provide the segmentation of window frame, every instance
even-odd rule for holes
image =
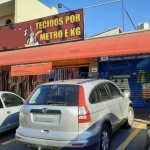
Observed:
[[[4,107],[4,105],[0,97],[0,105],[3,107],[0,107],[0,109],[3,109]]]
[[[107,101],[111,99],[110,96],[109,92],[106,86],[106,83],[99,83],[93,87],[89,95],[89,103],[91,104],[95,104]],[[90,97],[92,93],[96,88],[96,92],[99,100],[98,102],[91,103],[90,101]],[[107,94],[108,98],[109,99],[105,100],[102,98],[100,88],[99,90],[98,86],[103,86]]]
[[[101,83],[97,85],[99,86],[103,86],[108,96],[108,99],[106,100],[103,99],[101,93],[100,89],[99,88],[100,94],[100,99],[105,102],[109,100],[110,100],[110,95],[108,90],[106,86],[106,83]]]
[[[98,92],[97,89],[98,91],[97,85],[93,87],[89,95],[89,98],[88,99],[90,104],[94,104],[101,103],[102,102],[100,97],[99,96]],[[90,97],[92,93],[95,89],[96,91],[97,97],[99,101],[92,103],[90,101]]]
[[[20,106],[24,104],[23,99],[17,95],[12,93],[9,93],[5,92],[7,93],[3,93],[2,92],[1,97],[6,108],[13,107]],[[18,105],[12,105],[8,106],[3,99],[3,94],[13,95],[14,96],[21,100],[22,104]],[[17,101],[17,103],[18,103],[18,102]]]
[[[110,82],[107,82],[106,85],[108,91],[110,96],[110,99],[116,99],[114,98],[113,98],[109,85],[110,84],[114,86],[117,90],[119,93],[120,95],[116,98],[120,97],[124,97],[123,96],[119,88],[114,84]]]

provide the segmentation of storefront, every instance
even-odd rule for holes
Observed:
[[[23,97],[23,98],[27,98],[30,93],[31,92],[32,92],[34,88],[38,85],[47,81],[45,78],[42,78],[42,72],[44,72],[44,70],[43,69],[41,73],[41,69],[39,72],[39,69],[42,65],[46,72],[46,69],[53,68],[50,65],[46,67],[45,66],[43,63],[38,63],[40,64],[31,64],[30,67],[27,63],[27,65],[4,66],[0,67],[2,68],[2,74],[1,72],[2,78],[2,90],[5,91],[10,91],[15,93]],[[32,69],[32,66],[30,70],[27,68],[30,68],[31,65],[34,66],[32,65],[36,66],[36,69]],[[48,64],[47,62],[46,64]],[[38,68],[37,66],[38,65]]]
[[[64,13],[54,17],[53,16],[20,24],[12,25],[14,29],[20,29],[22,36],[15,40],[15,44],[11,43],[7,46],[4,46],[0,53],[0,59],[2,86],[2,90],[6,90],[14,92],[23,97],[26,98],[34,88],[38,85],[49,81],[49,79],[54,80],[62,80],[74,78],[88,78],[90,72],[98,73],[97,78],[106,78],[112,80],[118,84],[122,90],[126,90],[131,91],[131,98],[134,104],[134,107],[145,108],[149,108],[148,104],[144,105],[149,99],[149,77],[148,73],[150,72],[148,67],[149,61],[146,57],[141,57],[141,55],[150,52],[150,44],[149,40],[150,34],[150,30],[144,31],[139,31],[131,33],[123,33],[118,35],[92,39],[84,39],[83,10],[75,10],[77,11]],[[12,75],[11,71],[14,66],[18,66],[37,65],[37,63],[42,65],[51,62],[51,67],[49,72],[44,70],[43,72],[37,73],[38,69],[32,69],[32,73],[24,75],[20,74]],[[56,23],[59,21],[60,25],[57,24],[50,27],[50,22]],[[125,55],[124,59],[118,58],[119,55]],[[132,54],[132,59],[128,58],[127,54]],[[49,74],[54,72],[54,76]],[[100,60],[96,59],[100,56]],[[24,72],[28,71],[24,68]],[[8,26],[4,29],[7,30]],[[9,50],[10,46],[12,50]],[[97,66],[99,61],[99,67]],[[144,64],[144,67],[140,64]],[[137,54],[137,56],[133,55]]]
[[[62,43],[68,42],[79,41],[84,40],[84,28],[83,9],[73,11],[60,14],[53,16],[49,16],[42,18],[20,23],[15,24],[8,26],[1,27],[1,31],[7,35],[5,35],[6,43],[3,39],[0,44],[0,48],[1,62],[0,60],[1,72],[0,76],[1,84],[0,89],[2,90],[11,91],[25,98],[26,98],[33,89],[38,85],[49,81],[58,80],[63,80],[72,78],[73,71],[79,73],[83,71],[89,72],[90,67],[91,59],[81,59],[77,57],[69,58],[65,61],[65,55],[71,56],[68,48],[66,55],[63,50],[64,44]],[[48,61],[52,64],[49,72],[47,72],[48,68],[45,68]],[[46,70],[40,70],[36,66],[38,65]],[[12,73],[13,68],[17,69]],[[28,68],[32,68],[29,72]],[[76,49],[73,53],[76,54]],[[50,73],[55,73],[51,76]],[[43,54],[45,55],[43,58]],[[63,57],[60,59],[59,57]],[[52,58],[52,60],[49,59]]]
[[[28,64],[16,65],[3,66],[1,67],[2,73],[1,72],[2,82],[2,88],[0,88],[4,91],[10,91],[15,93],[23,97],[23,98],[27,98],[28,96],[33,90],[37,85],[44,83],[51,82],[49,81],[66,80],[80,78],[89,78],[88,73],[92,71],[90,70],[94,67],[98,68],[97,67],[97,58],[92,58],[86,59],[88,58],[85,58],[81,59],[76,59],[61,61],[57,61],[41,63],[32,63]],[[39,69],[39,68],[43,68],[44,69]]]
[[[131,94],[131,99],[135,108],[148,109],[150,108],[150,53],[147,53],[143,54],[135,54],[129,55],[115,56],[111,56],[106,58],[107,61],[100,61],[99,64],[99,69],[104,72],[107,72],[108,74],[107,78],[117,84],[122,90],[123,91],[129,91]],[[98,59],[100,60],[104,59],[102,58],[103,59]]]

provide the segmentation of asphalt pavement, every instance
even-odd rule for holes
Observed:
[[[126,129],[123,127],[122,127],[112,136],[111,141],[111,149],[109,150],[143,150],[143,147],[144,141],[146,137],[147,130],[146,129],[146,124],[138,122],[135,122],[132,128],[130,129]],[[0,150],[30,150],[26,145],[22,146],[20,146],[16,143],[15,138],[15,129],[11,130],[2,134],[0,134]]]
[[[145,121],[150,121],[150,109],[134,109],[135,118],[138,119],[147,120]]]

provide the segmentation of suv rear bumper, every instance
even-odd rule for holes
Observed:
[[[99,138],[99,133],[95,128],[94,132],[93,130],[89,131],[85,131],[79,134],[78,135],[76,138],[71,138],[67,136],[67,138],[66,139],[66,134],[59,134],[56,131],[56,134],[52,133],[51,135],[50,133],[51,139],[46,135],[42,133],[44,135],[40,136],[35,136],[40,134],[35,134],[38,132],[35,132],[29,128],[30,129],[23,127],[19,127],[16,131],[16,140],[20,145],[24,144],[30,146],[30,147],[41,148],[49,148],[53,147],[57,148],[56,150],[60,148],[71,149],[69,148],[73,149],[77,148],[78,149],[87,149],[87,147],[92,146],[91,150],[92,148],[93,150],[93,146],[97,144],[100,139]],[[57,137],[56,135],[57,134]],[[58,136],[59,135],[59,138]],[[58,137],[58,140],[57,138]]]
[[[59,141],[50,140],[40,139],[32,138],[23,136],[16,133],[16,140],[19,145],[24,145],[24,144],[29,146],[30,147],[45,149],[49,149],[51,150],[51,148],[55,148],[57,150],[61,149],[62,150],[63,150],[64,147],[64,150],[71,150],[78,149],[85,150],[94,149],[94,147],[96,147],[98,143],[90,144],[90,142],[86,141]],[[79,146],[74,146],[73,144],[83,144]]]

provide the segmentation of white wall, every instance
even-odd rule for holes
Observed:
[[[16,23],[23,22],[36,19],[39,18],[40,18],[52,15],[58,14],[58,12],[56,8],[54,7],[50,8],[45,5],[38,0],[15,0],[15,21]]]
[[[15,1],[13,0],[5,3],[1,3],[1,0],[0,1],[0,17],[1,17],[13,14],[15,13]]]

